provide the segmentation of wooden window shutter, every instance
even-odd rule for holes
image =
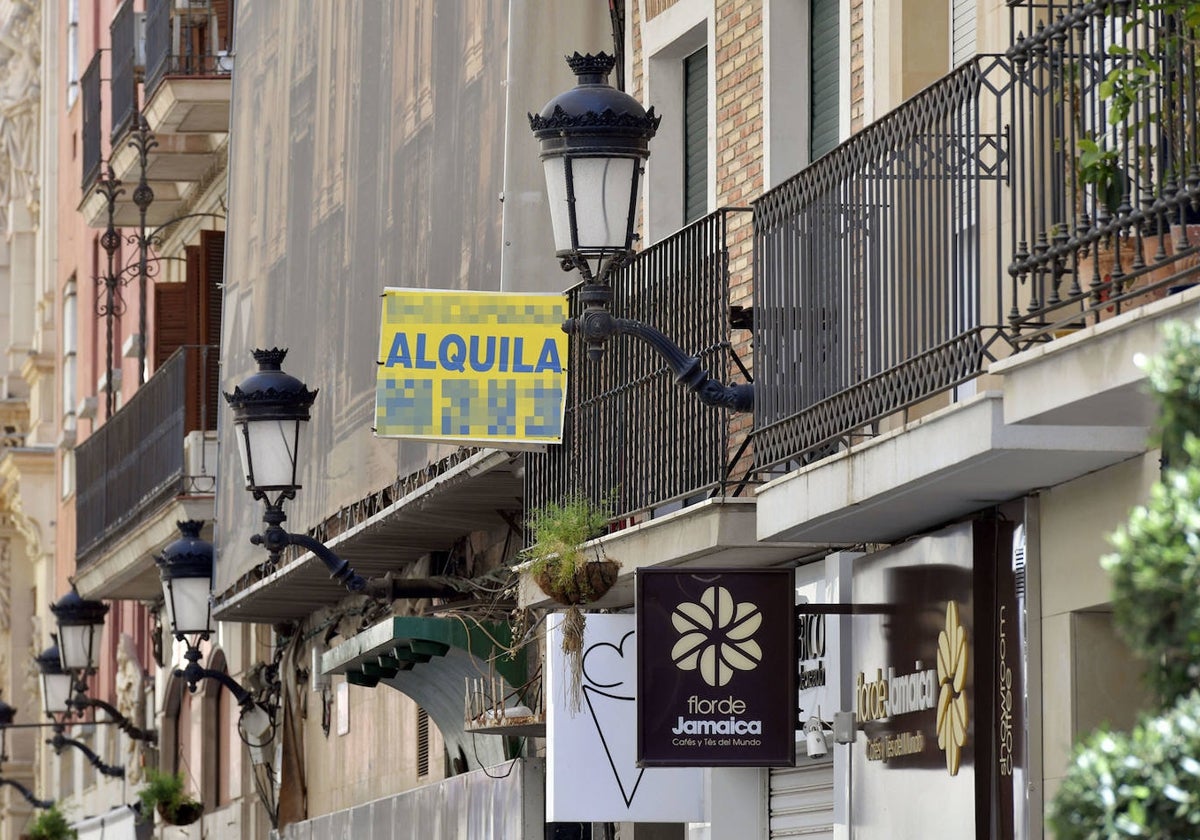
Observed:
[[[200,270],[199,248],[190,246],[185,249],[186,266],[185,283],[156,283],[154,287],[154,340],[153,365],[156,371],[180,347],[198,343],[200,338],[196,314],[199,308]]]

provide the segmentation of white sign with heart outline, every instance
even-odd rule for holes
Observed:
[[[704,821],[704,770],[700,768],[639,768],[636,764],[636,615],[587,615],[582,658],[582,706],[572,715],[566,689],[570,669],[561,648],[562,613],[548,617],[546,682],[547,724],[547,820],[553,822],[697,822]]]

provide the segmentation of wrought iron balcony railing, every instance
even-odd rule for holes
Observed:
[[[179,348],[119,410],[76,449],[76,562],[80,569],[99,557],[107,544],[125,528],[177,495],[210,495],[215,489],[215,463],[204,463],[200,470],[185,461],[185,439],[190,432],[216,432],[218,375],[218,347],[188,346]]]
[[[884,418],[950,390],[982,373],[988,361],[1115,315],[1200,279],[1200,125],[1196,66],[1197,38],[1179,7],[1167,4],[1073,2],[1011,5],[1015,44],[1004,56],[981,56],[953,72],[755,203],[756,427],[753,440],[759,469],[808,462],[878,431]]]
[[[172,76],[212,77],[229,76],[231,64],[228,54],[231,44],[231,19],[228,1],[216,0],[212,3],[198,3],[182,12],[174,0],[148,0],[146,24],[146,69],[145,92],[148,101],[165,77]]]
[[[757,372],[754,445],[759,466],[812,459],[860,434],[870,434],[882,418],[980,374],[996,339],[1004,265],[998,248],[985,249],[981,231],[1002,217],[1003,186],[1010,175],[1010,142],[1004,105],[1012,84],[1007,62],[1001,57],[981,57],[964,65],[755,202],[755,368]]]
[[[1122,0],[1104,4],[1074,1],[1043,6],[1013,6],[1014,45],[1009,51],[1016,80],[1013,116],[1014,145],[1024,153],[1013,163],[1009,328],[1020,346],[1165,295],[1172,287],[1193,284],[1200,275],[1200,128],[1197,72],[1198,32],[1188,18],[1188,4],[1138,4]]]
[[[754,476],[811,462],[875,433],[906,409],[949,395],[984,372],[989,362],[1148,302],[1200,279],[1200,74],[1196,73],[1200,37],[1178,5],[1043,1],[1011,4],[1013,47],[1004,55],[977,56],[754,203],[754,316],[755,424],[751,439]],[[611,493],[618,516],[719,489],[747,477],[731,475],[728,419],[673,391],[652,355],[632,342],[618,342],[601,368],[573,360],[568,430],[563,446],[531,459],[526,500],[533,505],[580,491],[596,499]],[[684,347],[713,347],[717,372],[729,365],[725,251],[718,214],[643,253],[618,284],[614,310],[664,326]],[[687,332],[708,322],[712,335]]]
[[[567,408],[562,445],[528,456],[525,503],[531,507],[581,494],[597,501],[607,500],[615,519],[716,491],[735,484],[731,414],[710,408],[678,387],[660,357],[645,343],[619,338],[610,342],[600,363],[589,360],[580,341],[573,340],[569,365]],[[645,250],[614,280],[614,312],[655,325],[716,374],[749,379],[732,350],[730,337],[728,253],[726,239],[730,218],[747,210],[720,210],[692,224],[671,237]],[[572,312],[577,311],[576,289],[572,293]]]

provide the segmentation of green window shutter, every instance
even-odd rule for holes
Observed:
[[[810,77],[811,81],[810,116],[810,156],[813,161],[833,149],[838,143],[840,95],[839,85],[840,75],[839,0],[810,0]]]
[[[684,59],[683,75],[684,83],[684,224],[690,223],[706,214],[708,197],[707,182],[708,161],[707,157],[708,129],[707,71],[708,61],[705,47]]]

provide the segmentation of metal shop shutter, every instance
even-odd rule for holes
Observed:
[[[770,770],[769,828],[771,838],[809,838],[813,840],[833,840],[834,800],[833,762],[808,763],[794,768],[783,768]]]

